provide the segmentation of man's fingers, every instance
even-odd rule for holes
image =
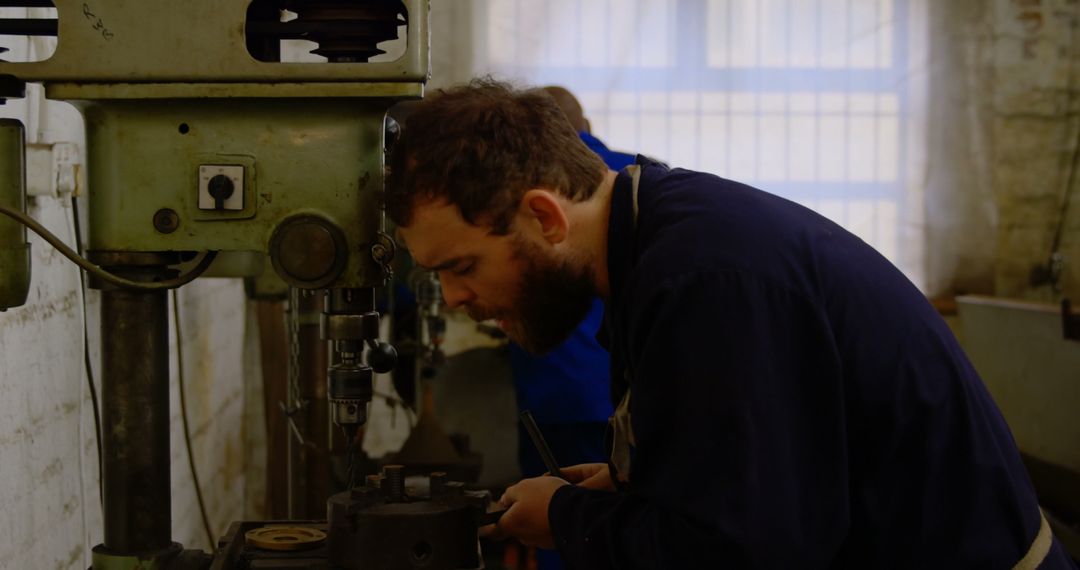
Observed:
[[[572,483],[585,488],[599,490],[613,490],[608,464],[598,463],[571,466],[563,470],[567,480]]]
[[[517,484],[507,488],[498,501],[499,506],[505,509],[509,509],[517,500],[517,492],[518,494]]]
[[[598,490],[610,490],[612,486],[610,479],[606,473],[598,473],[579,483],[578,486],[589,489]]]
[[[496,523],[494,524],[486,525],[479,527],[479,536],[487,539],[499,541],[504,540],[510,536]]]
[[[498,520],[497,528],[484,529],[485,536],[497,537],[502,536],[514,537],[524,544],[551,548],[552,540],[548,517],[548,510],[552,496],[559,487],[568,485],[567,481],[556,477],[537,477],[523,480],[507,489],[499,500],[499,504],[505,511]]]
[[[592,477],[601,471],[607,468],[606,464],[598,463],[592,463],[590,464],[581,464],[568,467],[562,469],[562,475],[569,483],[578,484]]]

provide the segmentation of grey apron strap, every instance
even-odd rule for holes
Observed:
[[[632,178],[632,193],[633,219],[634,229],[636,229],[639,211],[638,197],[641,171],[641,167],[636,164],[625,167],[625,169]]]
[[[1021,560],[1016,563],[1012,570],[1036,570],[1048,555],[1052,542],[1052,533],[1048,522],[1040,509],[1040,527],[1027,552]]]
[[[631,469],[630,448],[636,445],[631,419],[630,406],[632,389],[628,388],[614,414],[609,420],[612,435],[611,446],[610,464],[614,471],[611,475],[617,483],[629,483]],[[633,223],[636,231],[638,215],[638,193],[641,169],[639,165],[630,165],[624,169],[632,178],[632,189]]]

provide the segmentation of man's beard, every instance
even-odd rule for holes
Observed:
[[[555,348],[569,337],[586,316],[596,295],[595,287],[587,270],[587,263],[577,267],[567,261],[557,261],[545,258],[539,247],[523,240],[515,240],[515,256],[523,262],[522,283],[513,304],[515,315],[509,322],[508,336],[532,354],[543,354]]]

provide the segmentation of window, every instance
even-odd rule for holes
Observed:
[[[486,32],[476,55],[479,69],[538,85],[561,84],[579,96],[596,135],[614,149],[649,154],[674,166],[706,171],[744,182],[805,205],[843,225],[904,269],[918,284],[917,270],[903,261],[921,258],[921,240],[902,240],[913,204],[909,204],[907,141],[909,3],[916,0],[553,0],[489,0],[475,3],[477,23]]]

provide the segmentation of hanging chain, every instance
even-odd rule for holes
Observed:
[[[285,414],[290,430],[298,442],[303,445],[304,439],[295,422],[293,416],[304,407],[305,403],[302,399],[299,382],[299,364],[300,354],[299,331],[299,303],[300,289],[290,287],[288,309],[286,321],[288,332],[289,353],[286,401],[280,405]]]

